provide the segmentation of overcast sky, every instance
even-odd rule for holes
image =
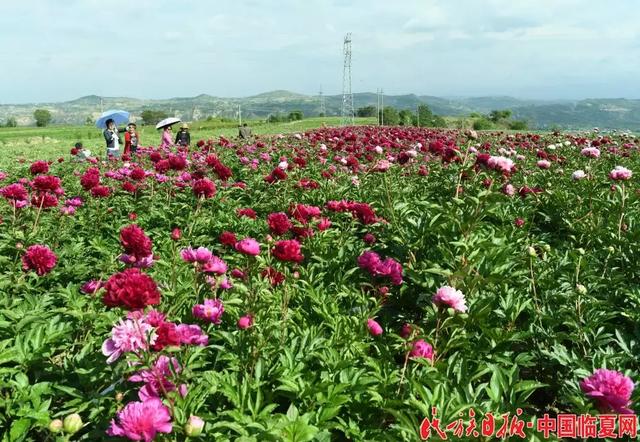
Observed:
[[[227,97],[244,96],[279,89],[310,94],[317,93],[321,85],[325,94],[339,94],[342,90],[342,45],[345,32],[353,32],[353,92],[374,91],[381,86],[387,94],[411,93],[440,96],[470,96],[503,95],[539,99],[617,97],[640,98],[640,6],[637,0],[291,0],[185,0],[181,1],[149,0],[2,0],[0,19],[0,103],[60,101],[90,95],[162,98],[208,94]]]

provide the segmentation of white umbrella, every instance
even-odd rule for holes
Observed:
[[[174,124],[181,122],[180,118],[170,117],[160,121],[156,126],[156,129],[164,128],[164,127],[173,125]]]

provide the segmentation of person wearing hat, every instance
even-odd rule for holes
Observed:
[[[136,131],[137,127],[135,123],[130,123],[127,127],[127,131],[125,134],[125,140],[124,155],[135,154],[137,150],[139,143],[139,135]]]
[[[189,128],[187,124],[183,123],[181,127],[181,130],[177,133],[175,141],[175,144],[179,146],[189,146],[190,144],[190,137]]]

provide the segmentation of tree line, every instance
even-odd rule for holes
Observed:
[[[418,106],[415,113],[411,110],[405,109],[399,110],[391,106],[386,106],[380,111],[373,105],[358,108],[356,112],[356,116],[361,117],[376,117],[377,112],[378,124],[393,126],[399,125],[404,126],[433,127],[446,127],[446,122],[443,117],[434,114],[426,103]]]

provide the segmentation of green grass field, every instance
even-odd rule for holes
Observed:
[[[0,128],[0,148],[2,152],[0,159],[0,168],[18,159],[24,159],[28,161],[39,159],[53,160],[61,156],[67,156],[70,150],[76,142],[81,141],[94,155],[103,156],[105,148],[102,131],[92,126],[50,126],[42,128],[32,127]],[[247,121],[255,135],[286,133],[304,131],[320,127],[324,124],[331,126],[339,126],[341,117],[328,117],[324,118],[309,118],[298,121],[272,124],[261,121]],[[197,121],[190,124],[192,140],[205,139],[222,136],[229,137],[237,137],[237,124],[233,122],[205,121]],[[160,137],[160,132],[151,126],[138,126],[142,145],[158,145]],[[356,118],[356,124],[360,125],[375,124],[375,118]]]

